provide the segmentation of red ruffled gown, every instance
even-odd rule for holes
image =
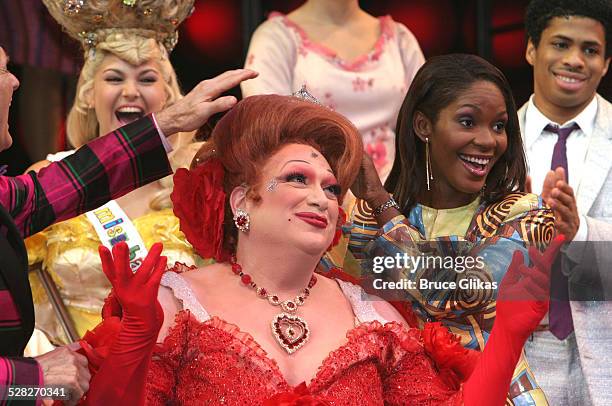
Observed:
[[[197,300],[189,285],[179,272],[182,268],[176,265],[173,272],[167,272],[162,279],[162,285],[170,287],[183,307],[163,343],[155,348],[146,383],[146,404],[155,405],[179,404],[184,405],[221,404],[235,405],[280,404],[300,400],[299,404],[364,405],[398,404],[405,405],[457,405],[462,403],[461,381],[468,376],[478,355],[462,347],[444,326],[429,323],[423,331],[406,327],[394,322],[388,323],[374,308],[371,302],[361,300],[361,287],[338,280],[339,285],[353,308],[357,326],[347,333],[347,343],[328,355],[309,384],[292,387],[285,380],[276,364],[250,335],[217,317],[211,317]],[[87,352],[91,368],[95,371],[102,361],[119,326],[118,317],[110,316],[107,308],[105,321],[83,338],[95,349]]]

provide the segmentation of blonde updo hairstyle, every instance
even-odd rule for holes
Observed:
[[[125,30],[121,31],[109,30],[115,32],[110,32],[103,41],[98,43],[96,47],[86,52],[84,65],[79,76],[74,103],[68,115],[66,126],[68,140],[76,149],[99,136],[99,125],[94,108],[90,107],[87,96],[93,89],[95,76],[105,58],[109,55],[113,55],[134,66],[138,66],[149,61],[156,61],[163,79],[167,97],[165,106],[170,105],[182,97],[181,91],[178,85],[176,74],[168,58],[166,50],[154,39],[137,35],[137,30]]]

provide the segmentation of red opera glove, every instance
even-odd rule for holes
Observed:
[[[532,265],[528,267],[524,264],[523,254],[519,251],[515,252],[508,270],[501,283],[496,306],[496,317],[494,326],[498,325],[503,328],[506,333],[515,336],[522,337],[526,340],[538,325],[548,310],[550,294],[550,277],[551,269],[558,252],[565,241],[565,237],[561,235],[556,237],[543,254],[533,247],[529,247],[529,255]]]
[[[136,272],[131,272],[129,260],[129,249],[126,243],[122,242],[115,245],[112,253],[104,246],[98,247],[102,263],[102,269],[113,287],[113,293],[121,307],[123,318],[127,316],[140,319],[158,331],[163,321],[163,311],[157,300],[157,296],[161,277],[166,267],[167,258],[160,255],[164,247],[160,242],[153,245],[143,263]]]
[[[101,405],[122,404],[137,405],[144,404],[144,395],[145,381],[154,346],[163,322],[163,311],[157,299],[161,277],[166,267],[167,257],[160,256],[163,246],[159,242],[153,245],[140,268],[134,273],[130,270],[128,245],[122,242],[113,247],[113,254],[105,247],[101,246],[99,250],[103,270],[113,287],[114,294],[121,307],[122,314],[120,330],[98,372],[92,379],[89,391],[86,396],[86,403],[92,405]]]
[[[112,289],[108,296],[104,299],[104,303],[101,311],[101,315],[103,320],[111,317],[117,317],[122,318],[122,308]]]
[[[525,342],[538,325],[548,309],[550,282],[550,271],[557,254],[565,240],[564,235],[557,236],[543,254],[539,253],[535,247],[529,247],[529,256],[533,265],[528,267],[524,263],[522,251],[515,251],[510,265],[500,285],[496,306],[496,318],[489,339],[473,373],[463,387],[464,404],[468,406],[475,405],[504,405],[514,370],[519,359]]]

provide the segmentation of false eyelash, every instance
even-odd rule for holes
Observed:
[[[341,189],[340,185],[336,184],[332,185],[327,186],[330,190],[335,196],[340,196],[341,194]]]
[[[288,174],[283,178],[288,182],[293,180],[297,177],[301,177],[305,181],[307,180],[307,176],[300,172],[295,171]],[[329,189],[335,196],[339,196],[342,194],[340,185],[336,184],[335,184],[325,187],[325,189]]]
[[[307,178],[303,173],[295,171],[288,174],[284,177],[284,180],[288,182],[293,180],[298,177],[302,178],[304,181],[305,182]]]

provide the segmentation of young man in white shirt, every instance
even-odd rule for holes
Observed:
[[[528,40],[526,58],[534,69],[534,94],[518,113],[530,170],[531,189],[542,197],[554,211],[557,231],[567,237],[568,243],[564,248],[551,284],[551,304],[549,316],[525,347],[528,362],[552,405],[612,404],[612,301],[612,270],[612,204],[608,203],[612,196],[612,105],[597,93],[597,88],[607,72],[611,57],[610,25],[612,18],[612,0],[532,0],[528,7],[525,22]]]

